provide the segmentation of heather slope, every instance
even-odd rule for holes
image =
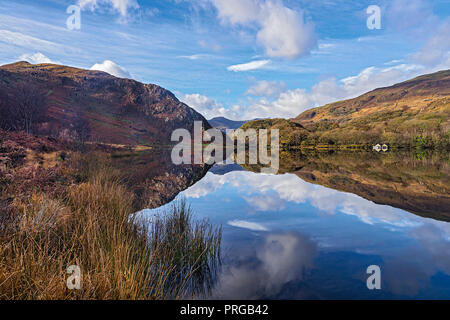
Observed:
[[[59,138],[73,138],[76,134],[75,126],[78,119],[82,119],[89,126],[89,140],[109,143],[135,145],[166,144],[170,143],[170,136],[173,130],[180,128],[192,129],[194,121],[202,121],[205,127],[210,127],[205,118],[187,105],[181,102],[170,92],[154,84],[144,84],[134,80],[117,78],[106,73],[97,71],[91,71],[53,64],[32,65],[26,62],[19,62],[0,67],[0,100],[7,101],[8,106],[13,108],[17,107],[14,103],[15,88],[22,86],[33,86],[45,97],[46,109],[44,117],[39,121],[34,130],[36,134],[49,135]]]

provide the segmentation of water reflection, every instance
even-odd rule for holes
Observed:
[[[113,157],[113,165],[121,171],[123,181],[136,196],[135,207],[138,210],[145,208],[155,208],[164,205],[171,201],[181,192],[194,184],[205,176],[211,166],[205,165],[173,165],[170,156],[170,150],[153,150],[149,152],[143,152],[139,154],[133,153],[118,154]]]
[[[285,233],[270,233],[266,235],[255,245],[244,244],[233,256],[231,260],[220,276],[212,297],[218,299],[254,299],[279,297],[280,293],[287,283],[294,281],[301,281],[305,273],[313,267],[314,259],[316,252],[316,244],[306,237],[296,232],[287,232]]]
[[[224,227],[224,267],[210,298],[229,299],[309,299],[450,298],[450,224],[444,221],[450,217],[449,177],[448,159],[419,160],[392,155],[383,156],[368,154],[367,159],[360,155],[312,155],[305,157],[294,154],[284,158],[281,175],[268,175],[250,171],[256,168],[224,167],[215,167],[198,182],[180,194],[178,198],[187,198],[196,214]],[[382,272],[382,291],[371,291],[366,288],[367,267],[373,264],[380,265]]]

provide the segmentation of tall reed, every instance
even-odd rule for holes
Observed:
[[[143,224],[133,212],[133,195],[120,183],[119,174],[103,158],[87,155],[79,158],[85,171],[77,170],[81,183],[68,188],[65,194],[57,199],[50,198],[44,194],[35,194],[26,200],[14,201],[0,223],[2,227],[0,237],[0,299],[174,299],[190,297],[210,286],[216,270],[220,263],[220,251],[221,231],[205,221],[193,222],[191,212],[184,202],[174,205],[170,212],[153,218],[150,224]],[[82,278],[80,290],[69,290],[66,285],[66,269],[72,265],[80,266]]]

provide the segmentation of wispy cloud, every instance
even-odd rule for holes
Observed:
[[[129,9],[136,9],[141,8],[136,0],[78,0],[78,3],[82,9],[88,8],[93,11],[97,9],[101,6],[107,6],[111,7],[115,11],[119,12],[122,17],[127,17]]]
[[[213,55],[207,54],[194,54],[192,55],[183,55],[176,57],[178,58],[192,60],[202,60],[214,57]]]
[[[57,49],[58,50],[62,49],[63,46],[53,42],[41,39],[18,32],[11,31],[7,30],[0,30],[0,41],[22,47],[35,50],[44,50],[49,51]]]
[[[245,93],[247,95],[259,96],[264,97],[275,97],[277,96],[286,89],[286,85],[282,82],[271,81],[261,80],[263,81],[258,81],[248,89]]]
[[[257,60],[248,63],[233,65],[228,67],[227,69],[228,71],[239,72],[249,71],[259,69],[265,66],[270,63],[270,60]]]

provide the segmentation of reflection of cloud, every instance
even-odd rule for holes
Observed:
[[[231,226],[247,229],[254,231],[268,231],[268,229],[262,225],[258,223],[251,222],[242,220],[234,220],[227,223]]]
[[[239,255],[243,252],[235,252],[236,256],[232,257],[238,259],[219,276],[218,283],[213,296],[220,299],[254,299],[277,296],[282,290],[284,285],[291,281],[297,280],[302,280],[305,270],[313,268],[313,262],[316,252],[316,244],[298,233],[292,233],[272,234],[267,235],[260,245],[248,255]]]
[[[423,253],[417,254],[412,252],[408,252],[399,257],[393,257],[387,260],[383,269],[382,278],[388,290],[397,295],[401,295],[413,297],[418,294],[420,290],[425,288],[429,283],[429,279],[436,271],[429,268],[425,267],[417,260],[417,256],[423,259]]]
[[[183,196],[190,198],[195,198],[195,199],[199,198],[204,197],[214,192],[226,183],[227,181],[226,175],[215,175],[211,173],[207,173],[205,177],[194,185],[183,192]]]
[[[429,219],[427,223],[411,230],[410,235],[419,242],[420,246],[415,246],[410,248],[399,257],[385,258],[386,264],[385,268],[386,270],[385,274],[387,286],[393,293],[413,296],[417,294],[428,285],[430,284],[430,278],[439,271],[450,274],[450,224],[436,221]]]
[[[216,191],[227,183],[237,188],[239,194],[250,206],[254,212],[282,210],[287,202],[300,203],[308,202],[318,209],[329,214],[342,213],[356,216],[365,223],[372,224],[381,222],[400,227],[420,225],[420,218],[407,214],[400,210],[388,206],[378,205],[353,194],[345,193],[324,187],[305,182],[293,174],[275,175],[267,175],[248,172],[233,172],[220,176],[209,173],[195,185],[184,192],[184,196],[192,198],[200,198]]]
[[[247,197],[243,197],[253,210],[258,211],[268,211],[283,210],[285,207],[285,201],[276,193],[267,193],[269,194]]]
[[[412,245],[400,248],[392,248],[379,253],[384,262],[382,270],[382,279],[384,288],[396,295],[413,297],[428,289],[431,284],[429,279],[440,271],[446,274],[450,274],[450,224],[436,220],[423,218],[395,208],[384,205],[378,205],[353,194],[341,192],[305,182],[296,176],[291,174],[274,176],[241,171],[233,172],[220,176],[208,173],[205,178],[189,189],[186,195],[195,195],[201,197],[220,190],[225,185],[233,186],[236,190],[235,197],[240,197],[251,207],[251,211],[275,211],[283,209],[289,203],[308,203],[323,212],[330,214],[340,213],[354,216],[364,223],[383,227],[396,233],[400,232],[413,241]],[[268,291],[277,278],[270,274],[268,266],[261,266],[267,257],[271,255],[270,250],[267,255],[257,252],[254,264],[246,263],[232,267],[221,278],[221,285],[224,289],[223,297],[231,297],[235,294],[242,299],[269,296]],[[270,280],[268,285],[262,284],[264,277]],[[272,255],[274,261],[282,258]],[[360,249],[360,245],[355,242],[355,248]],[[273,290],[280,290],[281,284]],[[382,250],[386,249],[383,245]],[[226,287],[223,282],[227,283]]]

